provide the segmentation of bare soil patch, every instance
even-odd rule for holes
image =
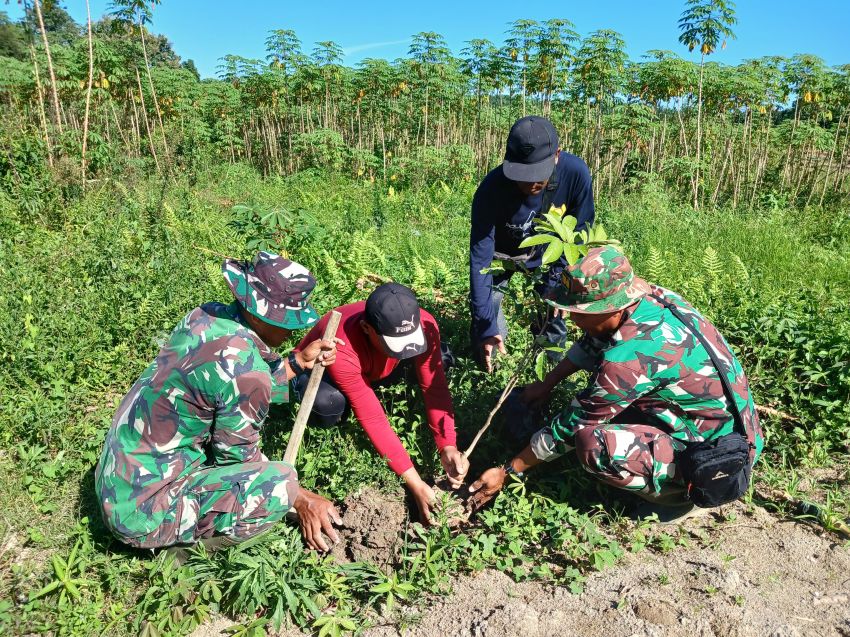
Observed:
[[[491,570],[457,579],[452,596],[434,599],[418,623],[405,629],[404,636],[551,637],[602,635],[609,637],[691,635],[695,637],[743,637],[850,636],[850,550],[835,537],[799,523],[777,519],[764,510],[737,504],[725,509],[736,513],[735,521],[724,522],[715,514],[686,522],[685,527],[695,536],[689,547],[677,547],[668,553],[642,552],[629,555],[615,567],[589,576],[584,594],[574,595],[564,588],[533,582],[515,583],[507,575]],[[401,634],[395,626],[385,625],[366,630],[367,637],[387,637]]]
[[[375,625],[362,633],[367,637],[429,637],[433,635],[487,637],[583,637],[587,635],[669,637],[685,634],[694,637],[850,637],[850,545],[816,527],[775,517],[763,509],[738,503],[724,508],[725,518],[716,513],[684,522],[688,542],[665,553],[646,550],[629,554],[611,569],[589,575],[583,594],[574,596],[565,588],[533,581],[518,583],[495,569],[456,578],[450,596],[427,599],[419,616],[407,613],[403,632],[391,617],[369,618]],[[388,495],[367,487],[347,497],[340,509],[343,517],[342,540],[333,553],[341,561],[370,561],[385,569],[398,565],[401,542],[410,518],[402,490]],[[217,636],[228,623],[220,618],[194,637]],[[460,517],[465,517],[463,497],[454,497],[453,504]],[[287,637],[304,634],[296,629],[281,633]]]

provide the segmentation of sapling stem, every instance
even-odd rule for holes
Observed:
[[[462,454],[468,459],[482,436],[488,429],[494,417],[518,382],[521,375],[533,357],[535,350],[534,346],[532,345],[509,380],[496,404],[489,414],[484,424],[479,430],[470,445]]]
[[[786,412],[767,406],[757,404],[756,409],[760,414],[778,418],[784,420],[797,422],[801,422],[799,418]]]

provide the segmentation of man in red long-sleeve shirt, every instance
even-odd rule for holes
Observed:
[[[434,498],[434,492],[420,477],[403,445],[391,427],[385,412],[373,389],[375,385],[391,376],[402,360],[411,359],[424,398],[428,423],[432,431],[442,464],[453,487],[459,487],[468,469],[468,462],[456,447],[453,409],[442,363],[439,329],[435,320],[428,312],[421,310],[414,294],[408,287],[395,283],[388,283],[378,287],[367,300],[335,308],[343,315],[336,335],[346,344],[338,346],[335,365],[328,367],[316,397],[313,413],[323,425],[339,422],[348,404],[381,456],[386,459],[391,469],[403,479],[413,495],[423,521],[427,523]],[[296,347],[296,352],[322,335],[330,314],[320,320]],[[309,376],[305,373],[296,380],[295,387],[302,396]]]

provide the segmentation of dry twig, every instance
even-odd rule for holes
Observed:
[[[773,417],[796,422],[802,422],[799,418],[788,413],[774,408],[762,405],[756,405],[756,409],[759,414]]]
[[[236,257],[229,256],[207,248],[193,244],[192,243],[192,247],[200,251],[219,257],[227,259],[238,260]]]

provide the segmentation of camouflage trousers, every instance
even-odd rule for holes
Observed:
[[[577,427],[565,444],[556,442],[549,427],[538,430],[531,438],[531,447],[538,458],[550,459],[574,448],[579,462],[587,471],[611,486],[631,491],[647,499],[656,500],[671,495],[682,494],[685,485],[676,471],[675,454],[685,448],[684,443],[673,438],[659,427],[640,422],[640,414],[628,409],[613,422],[592,426]],[[529,411],[532,419],[541,417]],[[518,433],[508,429],[513,434]]]
[[[609,423],[601,426],[579,428],[574,434],[574,445],[579,462],[591,473],[610,486],[637,492],[641,495],[653,497],[672,490],[679,491],[683,486],[676,473],[675,452],[685,446],[659,428],[645,424],[631,424]]]
[[[127,527],[107,519],[106,524],[128,545],[143,548],[157,548],[180,544],[192,544],[201,539],[223,535],[240,542],[264,531],[283,518],[294,502],[299,489],[295,470],[286,463],[265,461],[213,467],[203,467],[175,483],[165,494],[161,493],[156,496],[158,510],[165,513],[160,524],[147,534],[136,537],[127,537],[125,533],[117,532],[116,528]],[[148,507],[142,502],[138,508],[140,513]]]

